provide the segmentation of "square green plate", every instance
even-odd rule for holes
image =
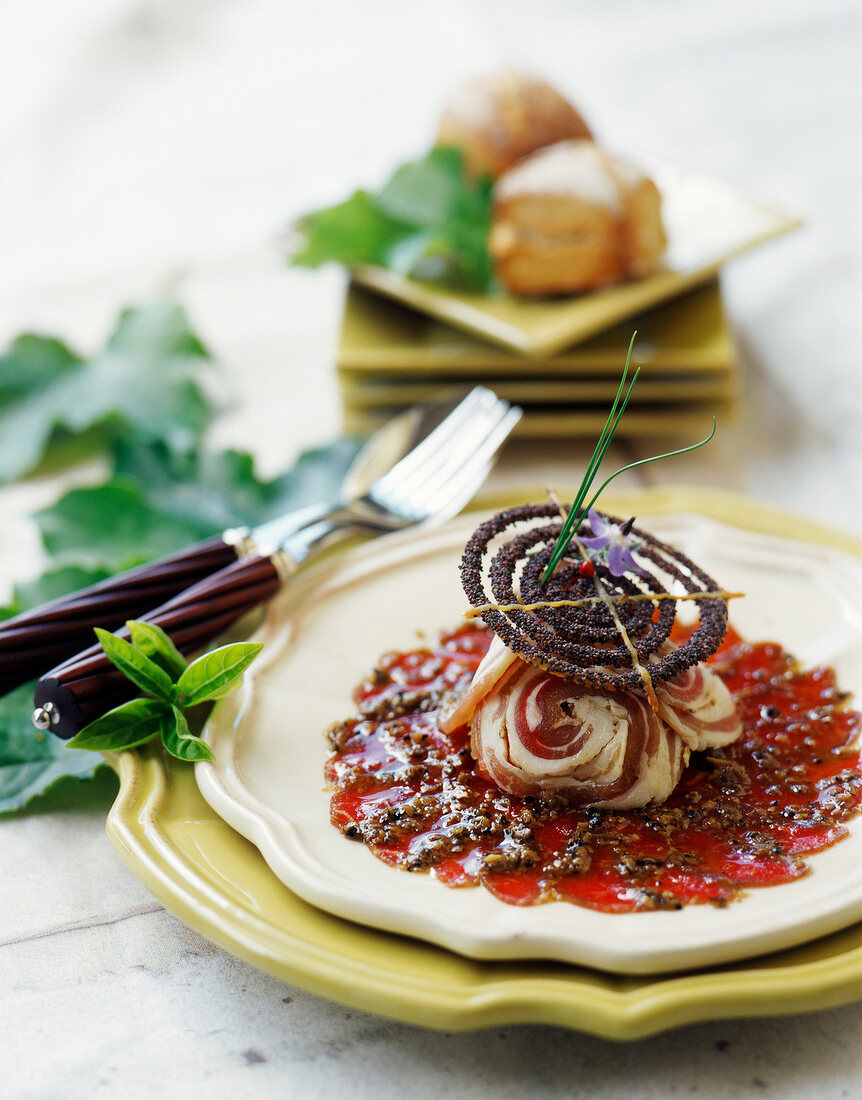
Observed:
[[[735,346],[718,282],[713,280],[660,305],[622,321],[583,342],[554,355],[536,354],[527,358],[353,284],[347,289],[336,360],[340,377],[357,383],[461,380],[465,378],[486,383],[540,378],[572,383],[584,379],[604,379],[615,390],[633,331],[638,330],[632,361],[641,368],[641,384],[658,375],[692,379],[737,371]]]
[[[467,1029],[525,1022],[559,1025],[617,1039],[633,1039],[692,1022],[709,1019],[794,1013],[831,1007],[858,999],[862,990],[862,926],[857,926],[794,949],[708,970],[644,977],[612,975],[574,966],[544,962],[501,963],[472,960],[409,938],[384,933],[329,915],[300,900],[273,875],[257,850],[216,816],[198,792],[192,768],[146,748],[111,756],[122,785],[108,820],[108,834],[127,864],[160,901],[193,929],[259,968],[311,991],[355,1007],[415,1024],[446,1029]],[[862,556],[862,544],[737,496],[677,487],[615,497],[607,505],[625,513],[698,511],[725,522],[752,529],[837,546]],[[486,503],[489,509],[512,502],[497,499]]]
[[[713,417],[719,417],[724,425],[732,422],[737,410],[733,399],[719,401],[637,404],[633,401],[626,409],[625,420],[616,433],[616,439],[631,439],[647,437],[691,438],[707,434],[713,425]],[[597,438],[605,425],[610,402],[590,406],[580,403],[569,405],[554,403],[522,406],[524,414],[512,432],[512,439],[554,439]],[[405,408],[403,404],[360,408],[344,401],[342,420],[344,433],[363,436],[376,431]],[[433,391],[434,398],[447,396],[447,387],[439,387]],[[494,386],[495,391],[503,393],[498,387]]]
[[[633,357],[642,371],[621,431],[625,436],[654,435],[672,436],[710,429],[712,414],[730,415],[739,387],[739,369],[718,283],[714,280],[556,355],[526,359],[354,285],[349,289],[344,309],[338,358],[338,378],[344,410],[345,431],[367,434],[405,406],[445,398],[464,385],[485,384],[506,399],[522,405],[525,415],[515,431],[521,438],[598,436],[616,391],[633,328],[639,332]]]
[[[661,191],[668,244],[660,270],[647,278],[569,298],[547,299],[517,298],[504,293],[494,294],[461,291],[409,278],[384,268],[363,265],[352,272],[356,282],[457,327],[528,356],[546,356],[584,340],[626,318],[650,308],[714,277],[724,263],[749,249],[800,225],[799,220],[753,198],[729,183],[659,164],[645,163]]]

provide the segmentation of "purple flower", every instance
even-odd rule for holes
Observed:
[[[591,551],[597,551],[596,557],[605,557],[611,574],[618,577],[629,571],[644,573],[633,557],[631,551],[639,546],[640,542],[633,542],[628,535],[633,519],[619,525],[606,523],[593,507],[589,509],[588,518],[594,537],[586,538],[579,536],[579,541]]]

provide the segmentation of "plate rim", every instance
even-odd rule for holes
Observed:
[[[862,924],[786,951],[708,970],[629,977],[602,973],[562,963],[463,960],[442,948],[374,930],[325,914],[297,898],[266,868],[259,853],[212,812],[197,791],[191,769],[146,748],[108,756],[122,783],[107,823],[108,836],[132,871],[171,912],[213,942],[272,975],[344,1004],[418,1025],[461,1030],[528,1022],[554,1024],[621,1041],[635,1039],[696,1021],[813,1011],[858,1000],[862,977]],[[862,540],[735,494],[680,486],[616,495],[617,507],[699,511],[738,526],[799,537],[842,548],[862,558]],[[244,905],[227,896],[217,862],[229,858],[237,843],[244,844],[243,859],[261,897]],[[210,871],[206,872],[190,857],[199,839],[189,840],[183,806],[194,821],[205,822]],[[268,902],[273,910],[300,913],[309,931],[305,939],[265,919]],[[442,988],[440,969],[456,965],[469,971],[466,979]],[[368,963],[382,943],[388,967]],[[403,965],[403,953],[419,958],[417,975]],[[487,508],[506,498],[500,494],[485,501]]]

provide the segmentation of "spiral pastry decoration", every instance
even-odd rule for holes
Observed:
[[[696,599],[700,620],[687,641],[675,649],[666,645],[676,616],[676,601],[671,598],[624,600],[621,596],[666,595],[668,578],[678,581],[689,594],[716,592],[717,583],[681,552],[634,526],[630,533],[642,541],[636,552],[644,567],[642,575],[631,572],[615,577],[603,562],[594,562],[594,575],[582,576],[583,559],[575,539],[544,588],[540,583],[562,525],[559,506],[549,503],[525,505],[499,512],[477,528],[466,545],[461,564],[462,583],[468,598],[492,630],[521,658],[551,673],[604,691],[638,690],[644,682],[622,637],[617,622],[605,603],[596,601],[598,583],[615,602],[615,613],[652,681],[670,681],[714,653],[722,643],[727,627],[727,603],[720,597]],[[593,600],[580,606],[546,607],[530,610],[498,610],[496,605],[582,600]],[[491,542],[510,532],[512,536],[491,553]],[[586,520],[578,532],[588,538],[592,533]],[[619,518],[601,514],[606,523],[619,524]],[[486,591],[486,572],[491,591]]]

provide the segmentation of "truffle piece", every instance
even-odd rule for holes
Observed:
[[[514,654],[547,672],[604,691],[642,690],[643,673],[632,665],[632,655],[607,607],[597,600],[594,579],[582,575],[577,551],[567,552],[545,587],[540,583],[562,526],[557,503],[525,505],[499,512],[478,526],[466,545],[461,562],[461,581],[473,608],[482,608],[482,618]],[[640,542],[637,553],[645,569],[618,578],[601,562],[594,565],[594,574],[607,595],[617,599],[616,615],[654,684],[675,679],[717,651],[727,630],[727,607],[716,582],[685,555],[634,525],[629,533]],[[667,645],[676,614],[676,600],[669,597],[667,585],[676,581],[697,604],[698,622],[681,646]],[[532,610],[522,606],[561,600],[584,601],[580,606],[545,606]],[[618,517],[600,514],[607,523],[621,523]],[[592,532],[586,522],[581,532]]]

